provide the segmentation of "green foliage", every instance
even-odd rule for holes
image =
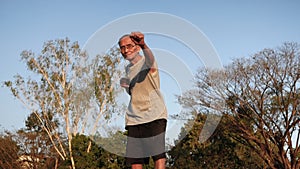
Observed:
[[[83,135],[76,135],[72,140],[72,145],[73,155],[75,163],[76,168],[81,169],[85,169],[87,168],[92,169],[96,169],[103,165],[100,158],[103,150],[98,147],[94,142],[87,137]],[[70,160],[66,160],[59,168],[67,168],[71,164]]]
[[[233,168],[239,169],[246,168],[244,169],[253,168],[262,168],[262,166],[255,154],[249,152],[249,148],[242,145],[232,139],[229,134],[231,132],[230,127],[230,123],[224,117],[213,134],[206,142],[202,143],[199,142],[199,137],[207,115],[203,114],[198,114],[194,121],[190,121],[187,123],[192,123],[194,124],[192,128],[185,137],[172,148],[168,153],[169,157],[169,162],[170,168],[175,169],[189,169],[198,168],[213,169],[220,168],[218,169],[228,168],[235,169]],[[251,155],[247,155],[248,152]]]
[[[124,159],[125,154],[126,142],[127,139],[125,135],[127,133],[120,132],[122,131],[118,131],[114,133],[110,132],[108,137],[102,137],[97,135],[92,137],[96,144],[103,148],[105,151],[106,152],[102,154],[101,158],[103,161],[105,165],[103,165],[107,168],[112,169],[121,169],[126,167],[125,164],[125,157]]]
[[[101,145],[96,144],[92,139],[87,136],[83,135],[76,135],[72,140],[72,145],[73,155],[75,163],[76,168],[81,169],[121,169],[126,168],[125,164],[125,160],[124,157],[111,153],[101,147]],[[70,164],[70,160],[65,160],[59,167],[60,169],[64,169],[71,165]]]

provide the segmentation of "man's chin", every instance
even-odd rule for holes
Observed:
[[[131,60],[135,58],[135,56],[136,55],[133,54],[125,56],[126,61],[127,60]]]

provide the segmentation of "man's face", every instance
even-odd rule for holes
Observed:
[[[134,59],[138,54],[139,50],[138,46],[133,42],[129,36],[125,36],[127,37],[123,37],[119,42],[119,46],[121,50],[121,53],[125,59],[130,61]]]

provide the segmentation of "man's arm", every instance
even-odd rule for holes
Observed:
[[[151,50],[146,44],[144,40],[144,34],[143,34],[140,32],[132,32],[131,35],[131,37],[135,44],[140,46],[140,47],[143,51],[143,53],[145,57],[145,61],[148,68],[152,68],[153,64],[155,60],[154,56]]]
[[[152,68],[153,64],[155,60],[154,56],[150,48],[145,44],[143,47],[141,47],[143,51],[145,58],[145,62],[148,68]]]

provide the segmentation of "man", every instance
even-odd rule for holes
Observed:
[[[166,160],[165,149],[165,135],[167,119],[167,112],[162,95],[160,92],[160,84],[159,73],[155,59],[151,50],[146,44],[144,40],[144,35],[140,32],[133,32],[130,34],[122,36],[119,40],[119,45],[122,56],[130,62],[126,68],[126,78],[121,78],[120,85],[125,88],[130,97],[130,101],[125,119],[126,123],[126,128],[128,131],[128,136],[126,152],[126,163],[131,166],[132,169],[141,169],[143,165],[149,163],[149,157],[152,157],[155,163],[155,169],[164,169]],[[139,50],[143,51],[144,56],[140,55]]]

